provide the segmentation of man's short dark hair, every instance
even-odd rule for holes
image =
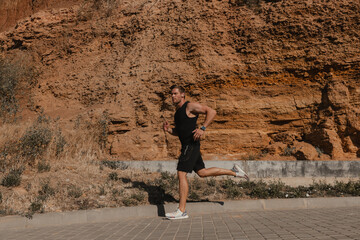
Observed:
[[[170,87],[171,91],[176,88],[177,89],[178,89],[180,93],[185,93],[185,89],[181,86],[177,85],[173,85]]]

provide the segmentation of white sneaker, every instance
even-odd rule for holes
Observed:
[[[170,213],[166,213],[165,215],[168,219],[172,220],[181,219],[185,219],[189,217],[186,212],[187,211],[183,212],[181,212],[178,208],[177,211]]]
[[[246,172],[242,170],[238,164],[234,164],[233,168],[231,170],[235,172],[236,173],[236,177],[238,177],[245,178],[248,182],[249,180],[249,176],[245,173]]]

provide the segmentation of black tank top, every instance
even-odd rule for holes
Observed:
[[[198,116],[192,118],[188,117],[186,113],[186,109],[187,105],[189,102],[188,101],[184,103],[182,107],[177,110],[174,117],[175,123],[175,128],[182,145],[183,146],[191,144],[200,144],[200,142],[198,141],[194,141],[192,132],[196,129]]]

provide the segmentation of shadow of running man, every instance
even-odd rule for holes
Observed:
[[[125,183],[132,183],[132,187],[140,189],[146,191],[148,194],[148,202],[152,205],[156,205],[157,207],[158,216],[163,217],[165,217],[165,210],[164,206],[165,202],[179,202],[171,195],[166,193],[164,189],[160,186],[156,186],[149,184],[144,183],[146,182],[136,181],[132,181],[131,179],[127,178],[120,178],[121,181]]]
[[[162,186],[158,185],[153,185],[140,181],[132,181],[131,179],[127,178],[119,178],[122,182],[127,183],[132,183],[132,186],[126,187],[129,188],[135,188],[146,191],[148,194],[148,202],[152,205],[156,205],[157,207],[157,212],[159,217],[165,217],[165,209],[164,205],[166,201],[168,203],[171,202],[177,203],[180,202],[176,199],[170,194],[166,193],[165,189]],[[218,203],[216,204],[224,205],[224,201],[211,201],[207,199],[202,199],[200,200],[188,200],[188,202],[196,203],[207,202]]]

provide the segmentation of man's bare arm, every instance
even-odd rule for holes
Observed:
[[[202,126],[207,127],[208,127],[215,117],[216,115],[216,111],[213,109],[205,105],[203,105],[199,103],[190,103],[187,105],[188,109],[187,110],[192,114],[197,115],[201,114],[205,114],[206,115],[205,120]],[[194,133],[194,138],[195,140],[199,140],[204,133],[204,131],[200,129],[196,129],[192,132]]]
[[[172,135],[176,136],[178,135],[175,129],[176,128],[171,128],[170,124],[165,120],[163,124],[163,127],[164,131],[165,131],[171,134]]]

